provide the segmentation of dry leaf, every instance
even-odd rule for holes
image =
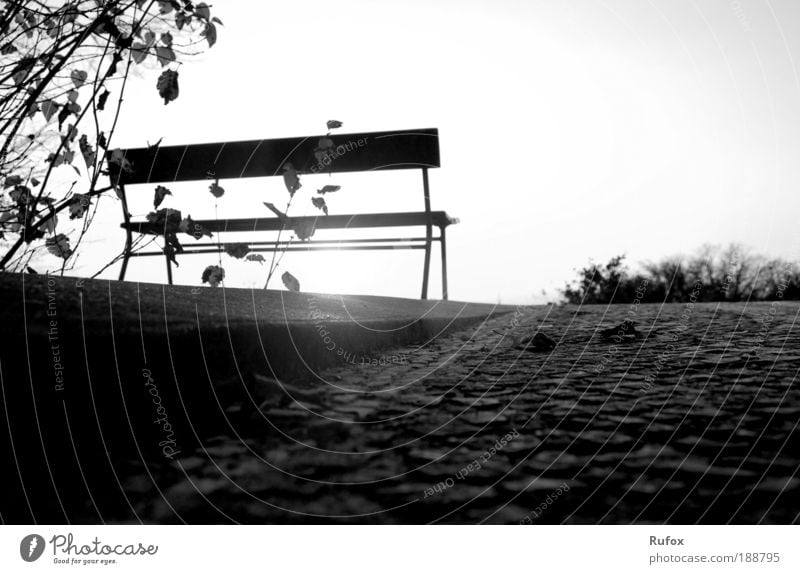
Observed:
[[[72,253],[69,242],[69,238],[63,234],[59,234],[46,240],[45,245],[48,251],[52,254],[63,259],[67,259]]]
[[[79,194],[75,193],[69,203],[68,207],[70,214],[70,219],[75,219],[83,217],[86,211],[91,204],[91,200],[89,196],[85,194]]]
[[[163,201],[167,195],[172,195],[171,191],[167,188],[163,186],[157,186],[155,190],[154,199],[153,203],[156,210]]]
[[[314,235],[315,229],[313,220],[300,221],[293,229],[299,240],[305,241]]]
[[[283,220],[287,218],[287,215],[283,212],[276,208],[272,203],[268,202],[264,202],[264,205],[277,215],[279,219]]]
[[[215,198],[219,198],[223,196],[225,192],[224,188],[222,188],[218,183],[218,179],[209,186],[209,191]]]
[[[283,167],[283,174],[284,182],[289,193],[293,196],[296,191],[300,189],[302,185],[299,179],[297,172],[292,163],[287,163]]]
[[[250,249],[247,243],[227,243],[223,245],[223,249],[225,253],[235,258],[239,259],[243,258],[249,253]]]
[[[282,274],[282,279],[283,283],[288,290],[296,292],[300,292],[300,284],[298,280],[292,274],[287,271]]]
[[[202,283],[209,283],[212,287],[216,287],[223,281],[225,276],[225,272],[223,268],[219,266],[214,265],[206,267],[202,274]]]
[[[173,70],[165,70],[159,77],[157,83],[157,87],[159,94],[164,100],[165,105],[178,98],[179,93],[178,76],[178,72]]]
[[[325,215],[328,215],[328,208],[326,204],[325,199],[321,197],[312,197],[311,200],[313,205],[317,208],[323,211]]]

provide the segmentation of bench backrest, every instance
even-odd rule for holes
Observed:
[[[322,135],[303,137],[140,148],[124,150],[124,156],[131,170],[112,174],[120,184],[135,184],[201,180],[210,178],[227,179],[275,176],[283,174],[283,166],[289,161],[299,173],[357,172],[364,171],[433,168],[440,167],[438,128],[425,129]],[[334,145],[320,152],[320,140],[328,137]]]

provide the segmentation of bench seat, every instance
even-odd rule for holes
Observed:
[[[445,211],[432,211],[428,212],[413,212],[379,213],[340,215],[290,217],[283,219],[275,217],[208,220],[192,220],[211,233],[290,230],[298,226],[312,224],[316,230],[327,229],[372,228],[423,226],[430,224],[441,229],[453,224],[458,223],[458,219],[450,216]],[[157,235],[164,232],[156,224],[140,221],[132,221],[128,224],[122,222],[121,227],[130,230],[135,233]]]

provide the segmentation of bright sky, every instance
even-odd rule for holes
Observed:
[[[510,303],[543,302],[591,258],[599,262],[624,252],[632,262],[695,251],[703,243],[742,242],[760,253],[798,259],[800,199],[800,2],[789,0],[576,0],[569,2],[523,0],[374,2],[347,0],[262,3],[241,0],[217,3],[213,12],[224,21],[217,46],[181,68],[181,98],[165,107],[154,89],[157,69],[137,80],[122,117],[115,145],[137,147],[158,140],[173,144],[310,135],[323,132],[326,119],[343,120],[344,132],[439,127],[442,168],[431,172],[432,205],[462,219],[448,234],[450,289],[452,299]],[[282,267],[297,276],[304,291],[419,296],[422,252],[335,253],[287,255]],[[386,174],[307,177],[297,214],[314,213],[308,198],[318,182],[341,184],[343,189],[328,200],[332,213],[422,209],[419,174]],[[218,205],[220,217],[267,215],[262,201],[286,202],[281,178],[222,183],[228,192]],[[117,201],[108,199],[102,226],[113,239],[88,245],[83,260],[87,270],[122,246]],[[215,214],[205,181],[175,191],[165,204],[197,217]],[[225,259],[228,286],[262,286],[265,268]],[[128,279],[164,282],[163,258],[135,260]],[[200,273],[216,256],[182,257],[176,281],[198,285]],[[152,188],[133,188],[134,213],[144,215],[152,205]],[[438,257],[434,257],[432,295],[439,293]]]

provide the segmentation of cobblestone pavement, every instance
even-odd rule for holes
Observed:
[[[231,432],[205,440],[204,448],[185,454],[179,462],[150,465],[155,481],[133,461],[124,484],[136,515],[117,517],[124,521],[190,522],[549,523],[758,523],[797,523],[800,506],[799,448],[800,396],[796,379],[800,362],[799,303],[780,302],[751,304],[691,304],[522,308],[465,331],[412,348],[397,349],[369,358],[341,355],[351,362],[281,387],[264,372],[260,410],[239,406],[228,407]],[[558,344],[551,352],[515,344],[523,335],[543,332]],[[627,319],[635,321],[638,337],[606,338],[599,332]]]

